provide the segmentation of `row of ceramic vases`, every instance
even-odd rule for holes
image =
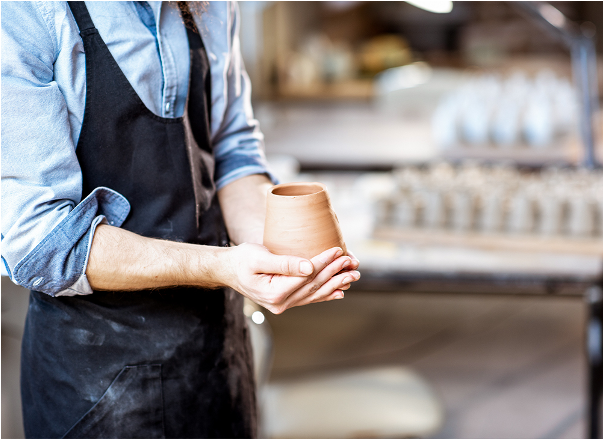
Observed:
[[[522,193],[512,194],[500,194],[494,193],[478,195],[467,192],[446,192],[419,190],[401,192],[390,198],[382,200],[376,204],[377,224],[406,228],[439,228],[460,231],[478,231],[492,233],[518,233],[548,235],[586,236],[602,236],[602,201],[578,196],[574,198],[566,199],[551,197],[531,198]]]

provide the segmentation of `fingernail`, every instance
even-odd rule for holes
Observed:
[[[343,279],[342,284],[345,285],[351,283],[353,281],[353,277],[349,276],[348,276]]]
[[[336,258],[342,255],[343,254],[343,250],[341,248],[337,248],[339,249],[337,250],[335,256]]]
[[[342,265],[342,268],[345,268],[349,266],[351,262],[350,260],[346,260]]]
[[[300,264],[299,268],[301,273],[304,275],[308,275],[312,274],[313,270],[313,267],[311,263],[307,261],[302,261]]]
[[[344,297],[344,293],[343,291],[339,291],[339,293],[334,297],[337,299],[343,299]]]

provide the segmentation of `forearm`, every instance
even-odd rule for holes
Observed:
[[[228,248],[204,246],[146,238],[120,228],[100,224],[96,229],[91,249],[86,274],[91,287],[96,290],[137,290],[186,285],[208,288],[220,287],[226,284],[225,261],[228,257]]]
[[[272,186],[271,181],[264,175],[257,174],[248,176],[234,181],[220,190],[218,195],[226,226],[231,240],[237,245],[245,242],[262,244],[265,218],[267,190]]]
[[[86,273],[90,286],[96,290],[136,290],[186,285],[208,288],[215,288],[232,284],[233,274],[229,272],[228,248],[205,246],[147,238],[122,229],[106,225],[99,225],[95,232]],[[273,184],[264,175],[253,175],[237,180],[220,190],[219,197],[226,225],[232,241],[237,244],[245,242],[252,243],[262,243],[267,189]]]

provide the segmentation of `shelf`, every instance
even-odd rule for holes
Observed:
[[[399,243],[409,243],[423,245],[453,246],[491,250],[532,252],[598,256],[602,256],[603,250],[602,237],[578,237],[496,234],[486,234],[474,232],[458,233],[453,231],[425,229],[405,229],[396,227],[380,226],[375,230],[374,237],[383,240],[389,240]]]
[[[278,97],[282,99],[326,100],[339,99],[358,99],[367,100],[374,97],[374,89],[372,79],[362,80],[358,80],[350,80],[326,84],[315,84],[307,86],[295,85],[281,85],[278,90]]]
[[[562,163],[567,164],[572,164],[577,162],[578,156],[576,149],[570,143],[566,145],[556,145],[543,148],[533,148],[526,146],[514,146],[510,148],[500,148],[490,145],[485,146],[461,147],[441,151],[439,155],[442,159],[449,161],[472,160],[476,160],[486,162],[493,162],[510,161],[522,165],[537,165],[558,164]]]

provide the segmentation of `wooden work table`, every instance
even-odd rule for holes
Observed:
[[[565,240],[542,241],[541,246],[532,246],[521,239],[501,236],[492,238],[441,232],[390,230],[379,230],[374,233],[374,238],[354,241],[347,244],[361,262],[362,279],[357,283],[358,287],[386,290],[401,289],[417,291],[496,293],[507,294],[553,294],[582,295],[586,289],[602,279],[602,261],[601,246],[594,245],[593,240],[578,241],[575,249]],[[538,237],[532,240],[539,243]]]

